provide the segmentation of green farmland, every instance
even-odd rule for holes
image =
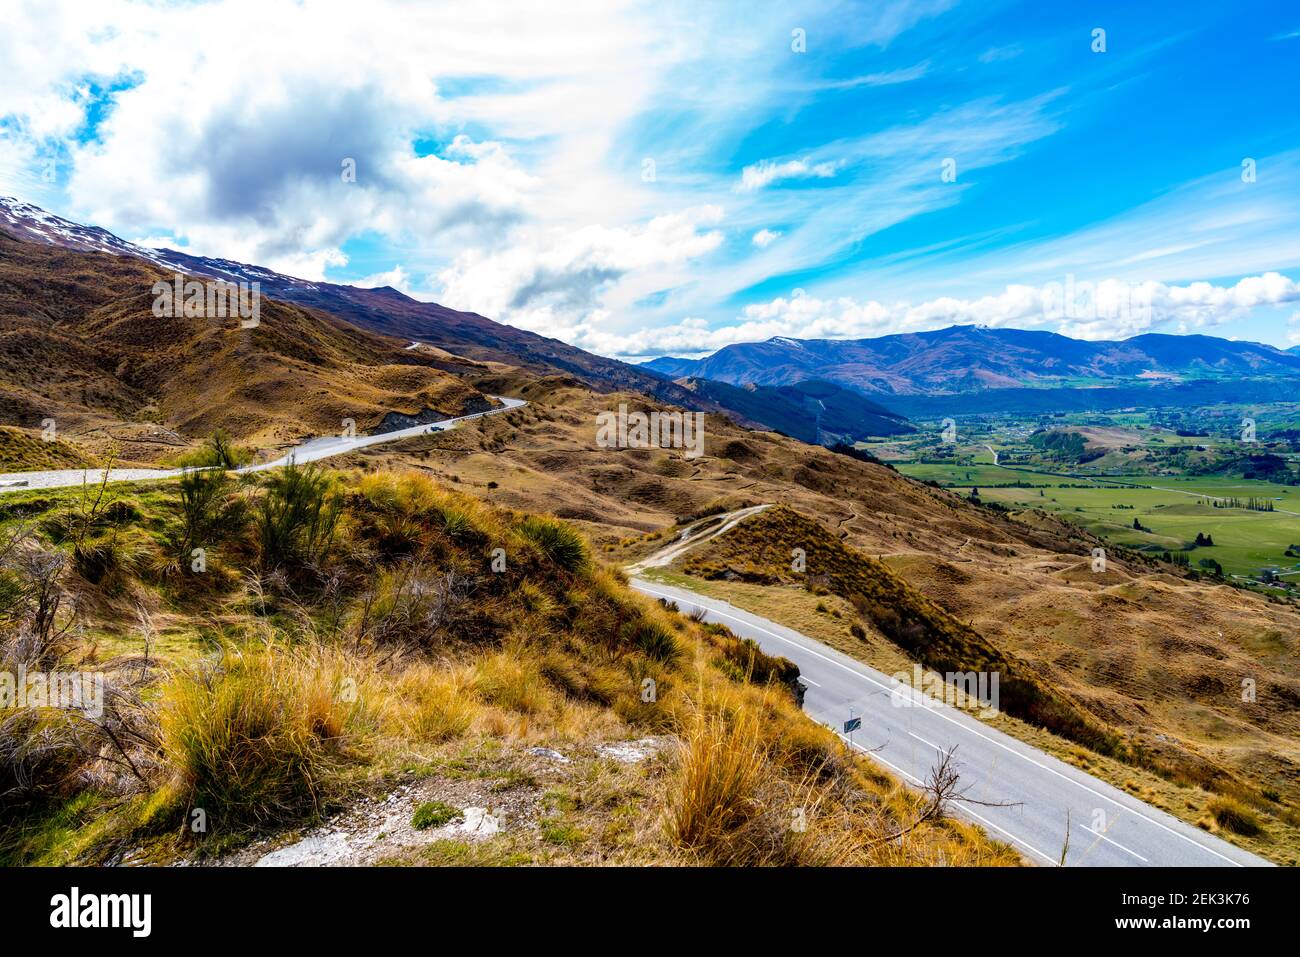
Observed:
[[[1216,559],[1228,574],[1251,575],[1268,566],[1297,571],[1285,580],[1300,581],[1300,559],[1284,555],[1291,544],[1300,545],[1300,488],[1227,477],[1174,477],[1140,476],[1099,479],[1089,487],[1065,487],[1087,484],[1087,480],[990,465],[963,466],[901,463],[896,467],[904,474],[967,493],[976,486],[983,501],[1052,511],[1115,543],[1151,552],[1188,550],[1193,568],[1200,559]],[[1207,497],[1272,500],[1275,512],[1212,507]],[[1191,547],[1199,532],[1212,537],[1213,547]],[[1018,482],[1047,486],[1042,488],[1000,488],[995,486]],[[1133,528],[1135,518],[1148,532]],[[1153,487],[1123,487],[1120,483]]]

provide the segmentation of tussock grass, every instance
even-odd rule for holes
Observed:
[[[176,675],[163,691],[160,719],[162,754],[178,798],[189,808],[202,808],[226,830],[289,821],[319,810],[330,773],[360,750],[367,729],[354,664],[334,653],[275,650],[250,655],[228,650],[217,668],[191,670]]]
[[[677,640],[671,630],[657,622],[643,619],[624,626],[623,638],[650,658],[663,664],[671,664],[679,658],[682,652]]]
[[[474,673],[470,668],[446,669],[428,662],[421,662],[405,668],[396,679],[395,693],[390,700],[390,716],[405,735],[422,742],[437,741],[461,736],[467,732],[480,710],[471,695],[474,684]]]
[[[1232,833],[1245,836],[1258,836],[1263,829],[1257,816],[1244,804],[1227,796],[1215,796],[1206,804],[1206,809],[1219,827]]]
[[[685,850],[702,853],[713,863],[750,863],[758,850],[747,827],[760,811],[759,787],[766,769],[766,756],[752,723],[732,725],[716,717],[702,717],[683,742],[668,815],[668,828],[673,840]]]
[[[78,512],[62,548],[51,553],[67,563],[74,541],[94,541],[117,528],[175,556],[179,529],[192,531],[220,513],[227,495],[251,500],[253,521],[231,530],[223,561],[245,560],[262,574],[217,576],[209,589],[179,588],[170,576],[134,584],[165,620],[203,635],[209,655],[200,662],[130,659],[148,701],[122,754],[136,769],[100,760],[89,777],[78,739],[29,722],[0,727],[0,773],[53,782],[13,824],[13,833],[39,831],[17,858],[102,860],[125,847],[149,842],[161,861],[200,848],[207,854],[251,836],[311,820],[364,787],[383,786],[401,769],[493,780],[510,789],[538,788],[534,766],[517,764],[528,745],[562,746],[573,757],[574,782],[590,782],[589,803],[507,838],[536,844],[522,859],[688,861],[736,864],[875,861],[850,838],[865,827],[872,834],[914,817],[915,804],[838,752],[836,740],[801,716],[789,686],[798,669],[721,629],[682,617],[631,591],[622,573],[596,566],[581,535],[558,520],[501,512],[414,474],[344,475],[285,471],[236,488],[205,477],[184,494],[177,488],[129,496],[112,518],[102,501]],[[1013,861],[976,833],[955,836],[927,824],[899,858],[915,863],[977,845],[982,863]],[[681,739],[682,749],[633,767],[599,757],[598,745],[649,736]],[[78,800],[102,792],[136,797],[95,813],[104,821],[71,844],[71,831],[53,804]],[[48,659],[95,655],[95,645],[51,643]],[[181,825],[195,808],[205,810],[210,834],[200,838]],[[795,812],[820,809],[806,830],[790,828]],[[855,821],[851,807],[864,800],[877,809],[867,822]],[[30,617],[32,603],[18,595],[11,618]],[[496,546],[509,556],[504,572],[489,567]],[[113,604],[95,601],[84,615],[116,614]],[[51,574],[56,593],[69,572],[55,561]],[[52,744],[37,753],[9,747],[31,741]],[[517,860],[519,851],[484,858]],[[0,813],[0,849],[8,823]],[[0,632],[11,626],[0,606]]]
[[[590,552],[586,541],[580,533],[570,526],[556,519],[542,516],[529,516],[516,527],[519,533],[538,547],[547,559],[570,573],[577,574],[584,572],[590,567]]]
[[[551,688],[538,663],[530,656],[522,654],[517,650],[490,653],[475,663],[474,691],[484,701],[507,710],[529,715],[541,714],[551,709],[555,702]]]

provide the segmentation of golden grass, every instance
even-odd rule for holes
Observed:
[[[584,782],[591,803],[500,839],[508,853],[484,855],[498,864],[530,852],[536,860],[578,862],[828,863],[879,859],[865,838],[912,820],[917,802],[875,768],[842,752],[834,738],[803,716],[791,695],[789,666],[713,628],[669,612],[629,589],[621,572],[557,558],[518,531],[527,518],[494,509],[415,474],[340,477],[348,535],[323,570],[305,569],[291,584],[230,574],[202,593],[145,577],[133,583],[136,596],[154,606],[159,628],[177,638],[155,646],[145,695],[157,726],[157,752],[137,755],[147,780],[133,784],[135,799],[110,809],[71,793],[77,811],[51,813],[40,840],[24,840],[14,862],[103,860],[124,846],[146,846],[153,861],[216,852],[250,837],[312,822],[363,791],[383,793],[397,777],[414,773],[459,781],[500,778],[500,789],[528,791],[539,771],[529,747],[563,748],[571,757],[567,781]],[[352,628],[361,607],[411,558],[385,552],[383,518],[408,517],[420,559],[464,571],[474,600],[423,645],[378,643]],[[1017,857],[981,835],[928,824],[909,839],[900,860],[932,863],[944,856],[1005,865]],[[664,741],[660,757],[632,767],[599,755],[599,746],[648,736]],[[104,636],[121,631],[118,607],[93,596],[89,634]],[[74,653],[84,661],[133,649],[126,639],[97,637]],[[150,492],[148,534],[163,536],[169,528],[155,513],[168,500]],[[499,543],[509,554],[508,572],[489,572],[486,558]],[[206,837],[183,826],[198,808],[208,816]],[[75,841],[67,821],[96,822]],[[664,828],[667,808],[675,808],[676,826]]]
[[[336,651],[320,649],[306,651],[270,648],[245,654],[229,648],[216,668],[195,667],[175,675],[163,689],[159,717],[162,758],[171,775],[169,786],[185,807],[202,809],[226,829],[292,820],[304,813],[318,811],[330,772],[362,751],[371,725],[356,663]]]

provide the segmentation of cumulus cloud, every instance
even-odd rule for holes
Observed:
[[[0,131],[5,157],[27,164],[46,147],[63,151],[61,212],[134,236],[166,230],[190,253],[242,259],[314,280],[347,261],[344,245],[362,233],[375,233],[432,264],[471,246],[500,246],[518,224],[563,218],[555,195],[575,186],[591,192],[606,158],[600,140],[639,109],[680,58],[672,49],[651,57],[660,37],[633,15],[635,3],[580,0],[557,11],[519,0],[421,5],[375,0],[364,12],[346,0],[224,0],[220,3],[160,5],[107,0],[93,6],[55,0],[47,5],[6,5],[0,12],[0,57],[8,74],[0,96]],[[218,37],[230,40],[220,55],[184,57],[185,69],[177,69],[178,41],[200,51]],[[621,215],[616,203],[599,203],[597,214]],[[294,56],[283,55],[286,36],[294,37]],[[34,198],[30,182],[10,191]],[[355,181],[343,178],[345,161],[355,170]]]
[[[559,7],[526,0],[452,0],[434,5],[380,0],[213,0],[207,3],[49,0],[40,4],[0,4],[0,190],[151,243],[256,263],[307,279],[337,278],[359,240],[378,274],[361,279],[492,316],[608,354],[696,351],[767,335],[866,335],[951,322],[1034,323],[1043,310],[1036,287],[1012,286],[985,298],[938,298],[936,288],[966,296],[1067,268],[1130,279],[1244,275],[1300,262],[1293,181],[1275,156],[1253,191],[1254,206],[1222,215],[1230,196],[1195,203],[1170,193],[1182,219],[1113,223],[1061,249],[1049,242],[982,246],[1020,258],[979,262],[980,243],[949,241],[916,253],[919,266],[900,250],[857,272],[824,279],[822,298],[788,297],[734,312],[738,295],[777,276],[804,275],[850,263],[866,238],[959,201],[975,171],[1010,160],[1060,127],[1051,92],[1017,101],[942,98],[856,130],[825,126],[830,142],[769,145],[763,154],[738,153],[762,124],[827,89],[886,86],[945,71],[944,61],[917,63],[890,54],[893,37],[953,6],[953,0],[890,0],[857,17],[832,0],[813,4],[801,21],[820,44],[879,48],[870,74],[835,80],[772,68],[771,6],[691,4],[685,0],[574,0]],[[1172,327],[1197,328],[1271,291],[1194,285],[1152,291]],[[1144,320],[1065,316],[1057,324],[1088,337],[1141,331]],[[939,184],[938,161],[961,157],[962,184]],[[876,301],[840,296],[848,282],[875,291]],[[644,158],[654,158],[657,177],[642,179]],[[802,71],[812,60],[783,57]],[[779,188],[816,181],[817,190]]]
[[[411,275],[399,264],[391,270],[371,275],[355,281],[350,284],[361,288],[374,289],[372,288],[390,287],[402,292],[409,292],[412,285]]]
[[[597,315],[600,293],[633,271],[649,271],[676,266],[713,252],[722,242],[722,232],[709,227],[719,222],[724,214],[719,206],[708,205],[657,217],[640,227],[590,226],[574,230],[556,229],[517,231],[510,245],[494,249],[476,248],[463,251],[437,277],[441,287],[440,300],[449,307],[484,312],[529,329],[550,330]]]
[[[1093,282],[1066,276],[1062,281],[1038,287],[1011,285],[998,294],[971,299],[944,297],[918,302],[861,300],[850,297],[818,298],[797,290],[789,296],[746,306],[733,323],[714,328],[693,320],[622,336],[603,335],[592,329],[584,337],[607,353],[631,356],[711,352],[733,343],[765,340],[774,336],[809,339],[853,339],[971,324],[996,327],[1043,328],[1086,340],[1122,338],[1159,329],[1188,333],[1234,320],[1254,308],[1300,302],[1300,283],[1278,273],[1266,273],[1225,287],[1201,282],[1180,286],[1153,282],[1129,283],[1111,279]]]

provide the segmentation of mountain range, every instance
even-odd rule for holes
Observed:
[[[132,244],[99,227],[78,224],[16,199],[0,197],[0,234],[6,242],[0,261],[0,302],[8,291],[9,310],[0,309],[0,333],[8,342],[9,372],[0,383],[0,409],[9,421],[35,422],[55,412],[71,413],[79,424],[105,427],[114,420],[159,414],[169,428],[205,427],[217,411],[232,404],[192,385],[204,380],[236,388],[250,377],[210,365],[218,341],[210,324],[176,321],[162,334],[155,322],[139,321],[111,330],[118,340],[100,341],[96,322],[76,322],[104,311],[147,319],[152,282],[173,275],[259,284],[260,294],[276,305],[279,331],[308,344],[325,335],[364,340],[370,361],[403,369],[407,391],[390,394],[382,402],[402,415],[464,411],[471,406],[421,407],[419,392],[430,384],[411,380],[413,366],[486,375],[495,363],[541,375],[569,376],[598,392],[633,391],[676,406],[728,415],[739,423],[817,441],[819,434],[831,442],[907,431],[899,416],[853,397],[834,397],[840,387],[823,384],[816,402],[803,393],[737,389],[694,382],[683,385],[655,371],[589,353],[571,345],[467,312],[412,298],[391,287],[367,288],[294,278],[259,266]],[[288,375],[288,364],[260,382],[258,408],[280,407],[280,422],[273,429],[270,416],[254,417],[244,438],[261,441],[281,440],[294,420],[293,404],[280,401],[328,366],[317,362],[303,378]],[[313,401],[307,421],[334,431],[337,418],[351,415],[363,430],[381,424],[378,405],[351,403],[346,396],[369,393],[336,365],[320,395],[338,393],[336,401]],[[179,357],[165,365],[188,382],[124,382],[110,369],[158,365],[169,348]],[[32,394],[26,368],[33,351],[59,357],[46,377],[54,392]],[[159,354],[117,358],[123,343],[142,336],[157,343]],[[57,295],[33,287],[52,276],[83,278]],[[92,383],[77,393],[91,400],[67,407],[68,383]],[[30,303],[45,300],[59,313],[35,318]],[[265,367],[269,354],[245,349],[243,360]],[[103,395],[110,415],[93,415],[94,397]],[[209,342],[202,349],[190,337]]]
[[[910,427],[877,396],[829,378],[830,363],[803,362],[797,381],[732,384],[677,368],[639,368],[394,291],[303,281],[254,266],[141,247],[11,201],[0,203],[0,426],[0,462],[8,442],[15,471],[92,466],[110,448],[125,462],[155,463],[196,448],[216,428],[257,449],[336,431],[347,416],[361,432],[382,429],[391,417],[472,412],[507,394],[528,404],[451,430],[358,449],[330,461],[346,492],[340,589],[313,585],[283,599],[284,619],[362,621],[369,594],[392,595],[390,619],[410,629],[405,571],[427,560],[439,579],[414,579],[420,594],[448,596],[459,643],[427,646],[481,664],[473,686],[447,683],[448,697],[503,709],[500,687],[525,687],[524,720],[488,725],[508,711],[487,710],[439,744],[401,740],[401,768],[418,746],[453,758],[460,788],[464,754],[483,754],[479,727],[527,730],[518,743],[557,744],[595,758],[610,741],[663,732],[660,714],[636,696],[645,671],[671,676],[674,697],[700,677],[629,657],[613,641],[587,647],[597,625],[626,638],[632,604],[614,575],[587,579],[549,557],[562,552],[596,568],[645,560],[693,527],[720,536],[728,514],[779,503],[754,530],[665,572],[889,672],[912,668],[915,649],[944,649],[955,672],[987,670],[993,650],[1011,673],[1038,675],[1065,708],[1121,735],[1126,750],[1097,754],[1027,723],[1027,732],[1175,814],[1217,829],[1209,807],[1226,795],[1247,802],[1262,834],[1251,848],[1294,862],[1300,699],[1287,637],[1298,632],[1295,608],[1137,550],[1117,550],[1099,575],[1089,557],[1104,541],[1046,511],[1008,512],[833,447],[863,429],[892,435]],[[159,655],[175,673],[212,655],[211,634],[268,635],[267,595],[278,577],[257,572],[266,544],[251,532],[213,551],[211,586],[176,577],[160,560],[178,523],[166,485],[140,485],[98,519],[91,548],[69,547],[93,647],[76,660],[129,653],[135,675],[144,612],[167,624]],[[691,460],[670,449],[606,447],[594,442],[597,416],[623,403],[727,411],[709,420],[705,455]],[[153,284],[176,274],[262,283],[259,326],[152,314]],[[9,490],[0,516],[59,531],[80,515],[77,492]],[[782,724],[771,753],[796,755],[789,795],[834,764]],[[1044,335],[949,329],[946,357],[983,340],[987,363],[1004,363],[1003,336],[1034,344]],[[759,658],[738,640],[714,702],[730,709]],[[382,659],[403,682],[431,662],[395,629]],[[509,575],[479,575],[487,544],[519,527],[537,536],[511,546]],[[639,821],[628,837],[659,832],[661,801],[633,765]],[[398,721],[437,709],[415,683],[392,691]],[[506,767],[495,749],[471,768],[490,797]],[[1259,700],[1243,711],[1232,693],[1244,674],[1258,676]],[[576,854],[588,862],[609,828],[593,818]],[[271,480],[233,492],[259,504],[282,494]],[[511,745],[520,776],[539,774],[536,753]],[[325,685],[292,682],[283,712]],[[794,547],[806,552],[808,579],[788,577]],[[805,345],[790,339],[756,346],[794,355]],[[45,418],[56,420],[59,442],[36,441]],[[601,760],[600,808],[609,808],[608,764]],[[768,688],[758,700],[766,729],[773,718]],[[1093,344],[1079,343],[1071,361],[1086,367]],[[860,584],[847,595],[828,586],[851,575]],[[569,523],[590,537],[594,550],[563,532]],[[462,568],[472,591],[448,591]],[[563,739],[544,725],[567,714]],[[137,845],[134,840],[106,842],[104,854]],[[139,803],[117,803],[135,824]],[[621,715],[649,715],[625,729]],[[0,861],[8,848],[0,814]],[[687,635],[666,629],[670,648]],[[988,388],[978,398],[1020,391]],[[945,342],[940,332],[911,340]],[[302,659],[318,682],[316,659]]]
[[[965,325],[932,331],[854,340],[805,340],[775,337],[764,342],[732,344],[702,359],[657,358],[644,366],[669,377],[701,377],[734,384],[789,385],[811,377],[870,394],[891,395],[939,395],[1021,387],[1112,386],[1211,378],[1300,377],[1300,352],[1200,335],[1147,334],[1120,341],[1085,341],[1050,332]]]

